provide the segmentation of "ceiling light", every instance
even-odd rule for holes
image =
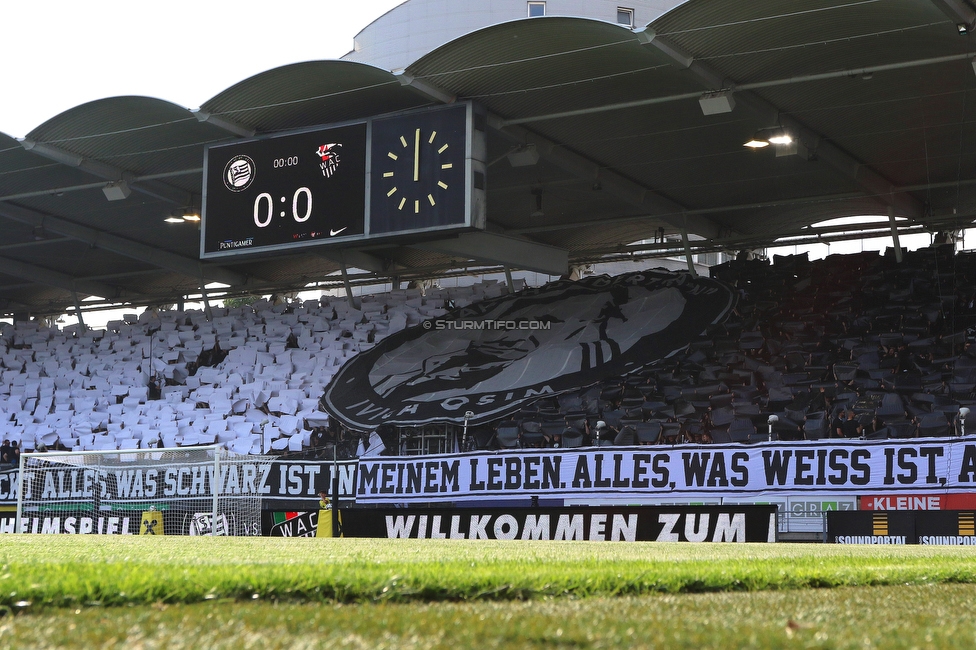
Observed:
[[[201,217],[197,214],[193,212],[188,213],[183,215],[182,218],[184,221],[191,222],[197,222],[201,221]]]
[[[743,145],[746,147],[755,149],[762,148],[769,146],[770,142],[758,134],[752,138]]]
[[[175,224],[176,223],[183,223],[184,221],[182,217],[172,216],[170,216],[163,220],[167,223]]]
[[[959,23],[956,25],[958,34],[962,36],[968,35],[969,31],[969,26],[965,23]]]
[[[743,146],[756,149],[765,147],[771,144],[779,146],[786,146],[790,145],[794,142],[792,136],[784,129],[780,127],[775,127],[760,130],[747,142]]]

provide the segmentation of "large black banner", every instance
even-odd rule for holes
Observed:
[[[469,509],[465,508],[413,509],[350,509],[342,511],[344,537],[521,540],[557,540],[630,542],[643,541],[690,542],[774,542],[776,533],[776,505],[743,505],[742,506],[596,507]]]
[[[66,503],[97,500],[104,504],[209,498],[214,471],[212,460],[149,466],[90,468],[58,462],[47,463],[44,471],[28,470],[24,499]],[[276,460],[269,463],[264,461],[225,463],[221,468],[218,483],[222,499],[242,499],[257,496],[267,499],[316,499],[320,490],[332,491],[332,468],[337,469],[339,480],[339,498],[352,500],[354,493],[357,460],[349,460],[337,462],[318,460]],[[16,504],[20,485],[18,468],[0,472],[0,503]]]
[[[605,378],[622,376],[683,349],[708,326],[724,318],[735,301],[730,288],[712,279],[648,270],[614,277],[600,276],[576,281],[560,281],[455,310],[443,317],[397,333],[346,363],[330,382],[321,400],[325,409],[349,427],[365,431],[384,423],[407,425],[436,421],[463,422],[465,412],[472,411],[471,425],[491,421],[518,410],[524,403],[593,384]]]

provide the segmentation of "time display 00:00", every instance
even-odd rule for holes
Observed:
[[[312,213],[312,194],[310,189],[306,187],[299,187],[295,192],[292,198],[291,207],[292,216],[296,222],[302,223],[308,220]],[[262,228],[271,225],[275,210],[273,197],[268,193],[261,193],[255,198],[253,206],[253,219],[256,226]],[[279,214],[282,218],[287,215],[283,209]],[[286,203],[286,196],[280,198],[281,203]],[[301,200],[304,195],[304,201]]]
[[[279,168],[295,166],[299,164],[299,156],[289,156],[291,157],[275,159],[273,161],[273,168]]]

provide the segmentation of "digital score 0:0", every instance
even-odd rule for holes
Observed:
[[[318,241],[362,238],[365,228],[366,124],[359,123],[324,130],[240,143],[213,146],[208,149],[205,171],[205,209],[201,251],[203,258],[242,253],[255,249],[279,249]]]

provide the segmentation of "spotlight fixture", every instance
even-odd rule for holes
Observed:
[[[746,147],[756,149],[763,148],[769,146],[770,142],[758,133],[743,145]]]
[[[754,149],[763,148],[771,144],[779,146],[786,146],[791,145],[794,141],[791,135],[784,129],[780,127],[773,127],[775,128],[762,129],[756,132],[752,138],[743,145]]]
[[[182,209],[173,211],[164,221],[172,224],[188,222],[195,223],[200,222],[201,218],[196,209],[192,207],[187,207]]]
[[[956,26],[958,34],[961,36],[969,35],[968,34],[970,30],[969,26],[965,23],[958,23]]]

